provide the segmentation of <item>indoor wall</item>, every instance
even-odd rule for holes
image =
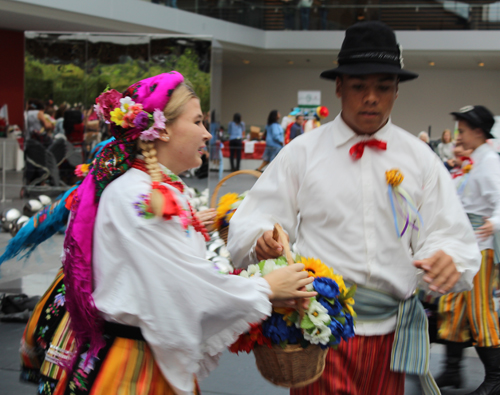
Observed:
[[[400,84],[399,97],[395,105],[392,118],[394,123],[415,134],[431,126],[432,138],[437,138],[445,128],[453,128],[454,123],[449,113],[469,104],[483,104],[492,110],[496,115],[500,115],[500,71],[483,69],[477,70],[448,70],[431,68],[423,70],[411,70],[420,74],[419,79]],[[265,125],[268,113],[273,109],[278,109],[284,116],[297,102],[297,90],[320,90],[322,95],[322,105],[329,107],[330,115],[326,121],[332,120],[340,110],[340,103],[335,94],[335,82],[318,78],[323,69],[306,68],[300,69],[283,67],[279,68],[249,67],[243,65],[238,67],[224,66],[222,88],[222,122],[226,127],[235,112],[240,112],[247,125]]]

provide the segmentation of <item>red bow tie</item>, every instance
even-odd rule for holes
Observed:
[[[382,141],[374,139],[359,142],[352,146],[349,152],[353,159],[356,160],[360,159],[363,155],[365,146],[376,148],[383,150],[387,150],[387,143],[384,141]]]

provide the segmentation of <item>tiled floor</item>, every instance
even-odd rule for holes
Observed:
[[[60,253],[62,249],[63,235],[57,235],[41,246],[35,254],[27,261],[9,261],[0,267],[0,292],[23,292],[29,295],[41,295],[52,281],[60,265]],[[287,389],[277,387],[264,380],[256,369],[253,354],[237,356],[226,352],[221,358],[219,367],[206,379],[201,384],[202,394],[225,395],[284,395],[288,393]],[[20,395],[36,393],[36,386],[19,382],[19,343],[25,324],[0,323],[0,395]],[[483,368],[473,349],[467,349],[465,362],[466,389],[442,391],[443,395],[449,394],[461,395],[469,393],[481,383],[483,376]],[[231,178],[219,193],[219,197],[229,191],[240,193],[250,188],[255,180],[253,176],[244,175]],[[431,351],[431,372],[435,374],[439,373],[444,349],[441,345],[433,345]],[[188,179],[187,182],[201,191],[209,185],[212,191],[217,182],[217,172],[211,172],[209,180]],[[12,201],[0,205],[1,208],[10,207],[22,208],[24,202],[15,199],[17,186],[7,189],[7,195]],[[406,385],[405,395],[417,395],[421,393],[417,380],[413,377],[408,377]],[[6,233],[0,233],[0,248],[4,248],[11,236]],[[242,168],[254,168],[258,166],[257,160],[242,164]],[[19,174],[11,174],[9,179],[11,183],[19,182]]]

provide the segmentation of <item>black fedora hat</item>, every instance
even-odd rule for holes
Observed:
[[[458,112],[453,112],[449,114],[453,115],[457,120],[463,120],[467,122],[471,127],[481,129],[485,134],[487,139],[491,139],[496,138],[491,134],[491,130],[495,122],[494,117],[490,110],[485,107],[481,105],[472,106],[470,105],[461,108]]]
[[[402,51],[396,40],[396,36],[391,28],[383,23],[375,21],[368,21],[354,24],[346,30],[345,38],[338,56],[338,67],[321,73],[321,77],[327,79],[334,79],[341,74],[356,75],[381,74],[396,74],[401,82],[417,78],[418,74],[409,71],[403,70]]]

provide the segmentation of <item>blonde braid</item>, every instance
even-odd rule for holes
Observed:
[[[146,167],[153,183],[157,182],[161,183],[163,179],[163,174],[157,159],[156,154],[157,153],[154,147],[154,142],[149,142],[143,141],[139,139],[139,147],[142,151],[142,153],[145,158]],[[152,211],[155,216],[161,217],[163,216],[164,198],[163,194],[157,189],[153,188],[150,201],[150,206]]]

